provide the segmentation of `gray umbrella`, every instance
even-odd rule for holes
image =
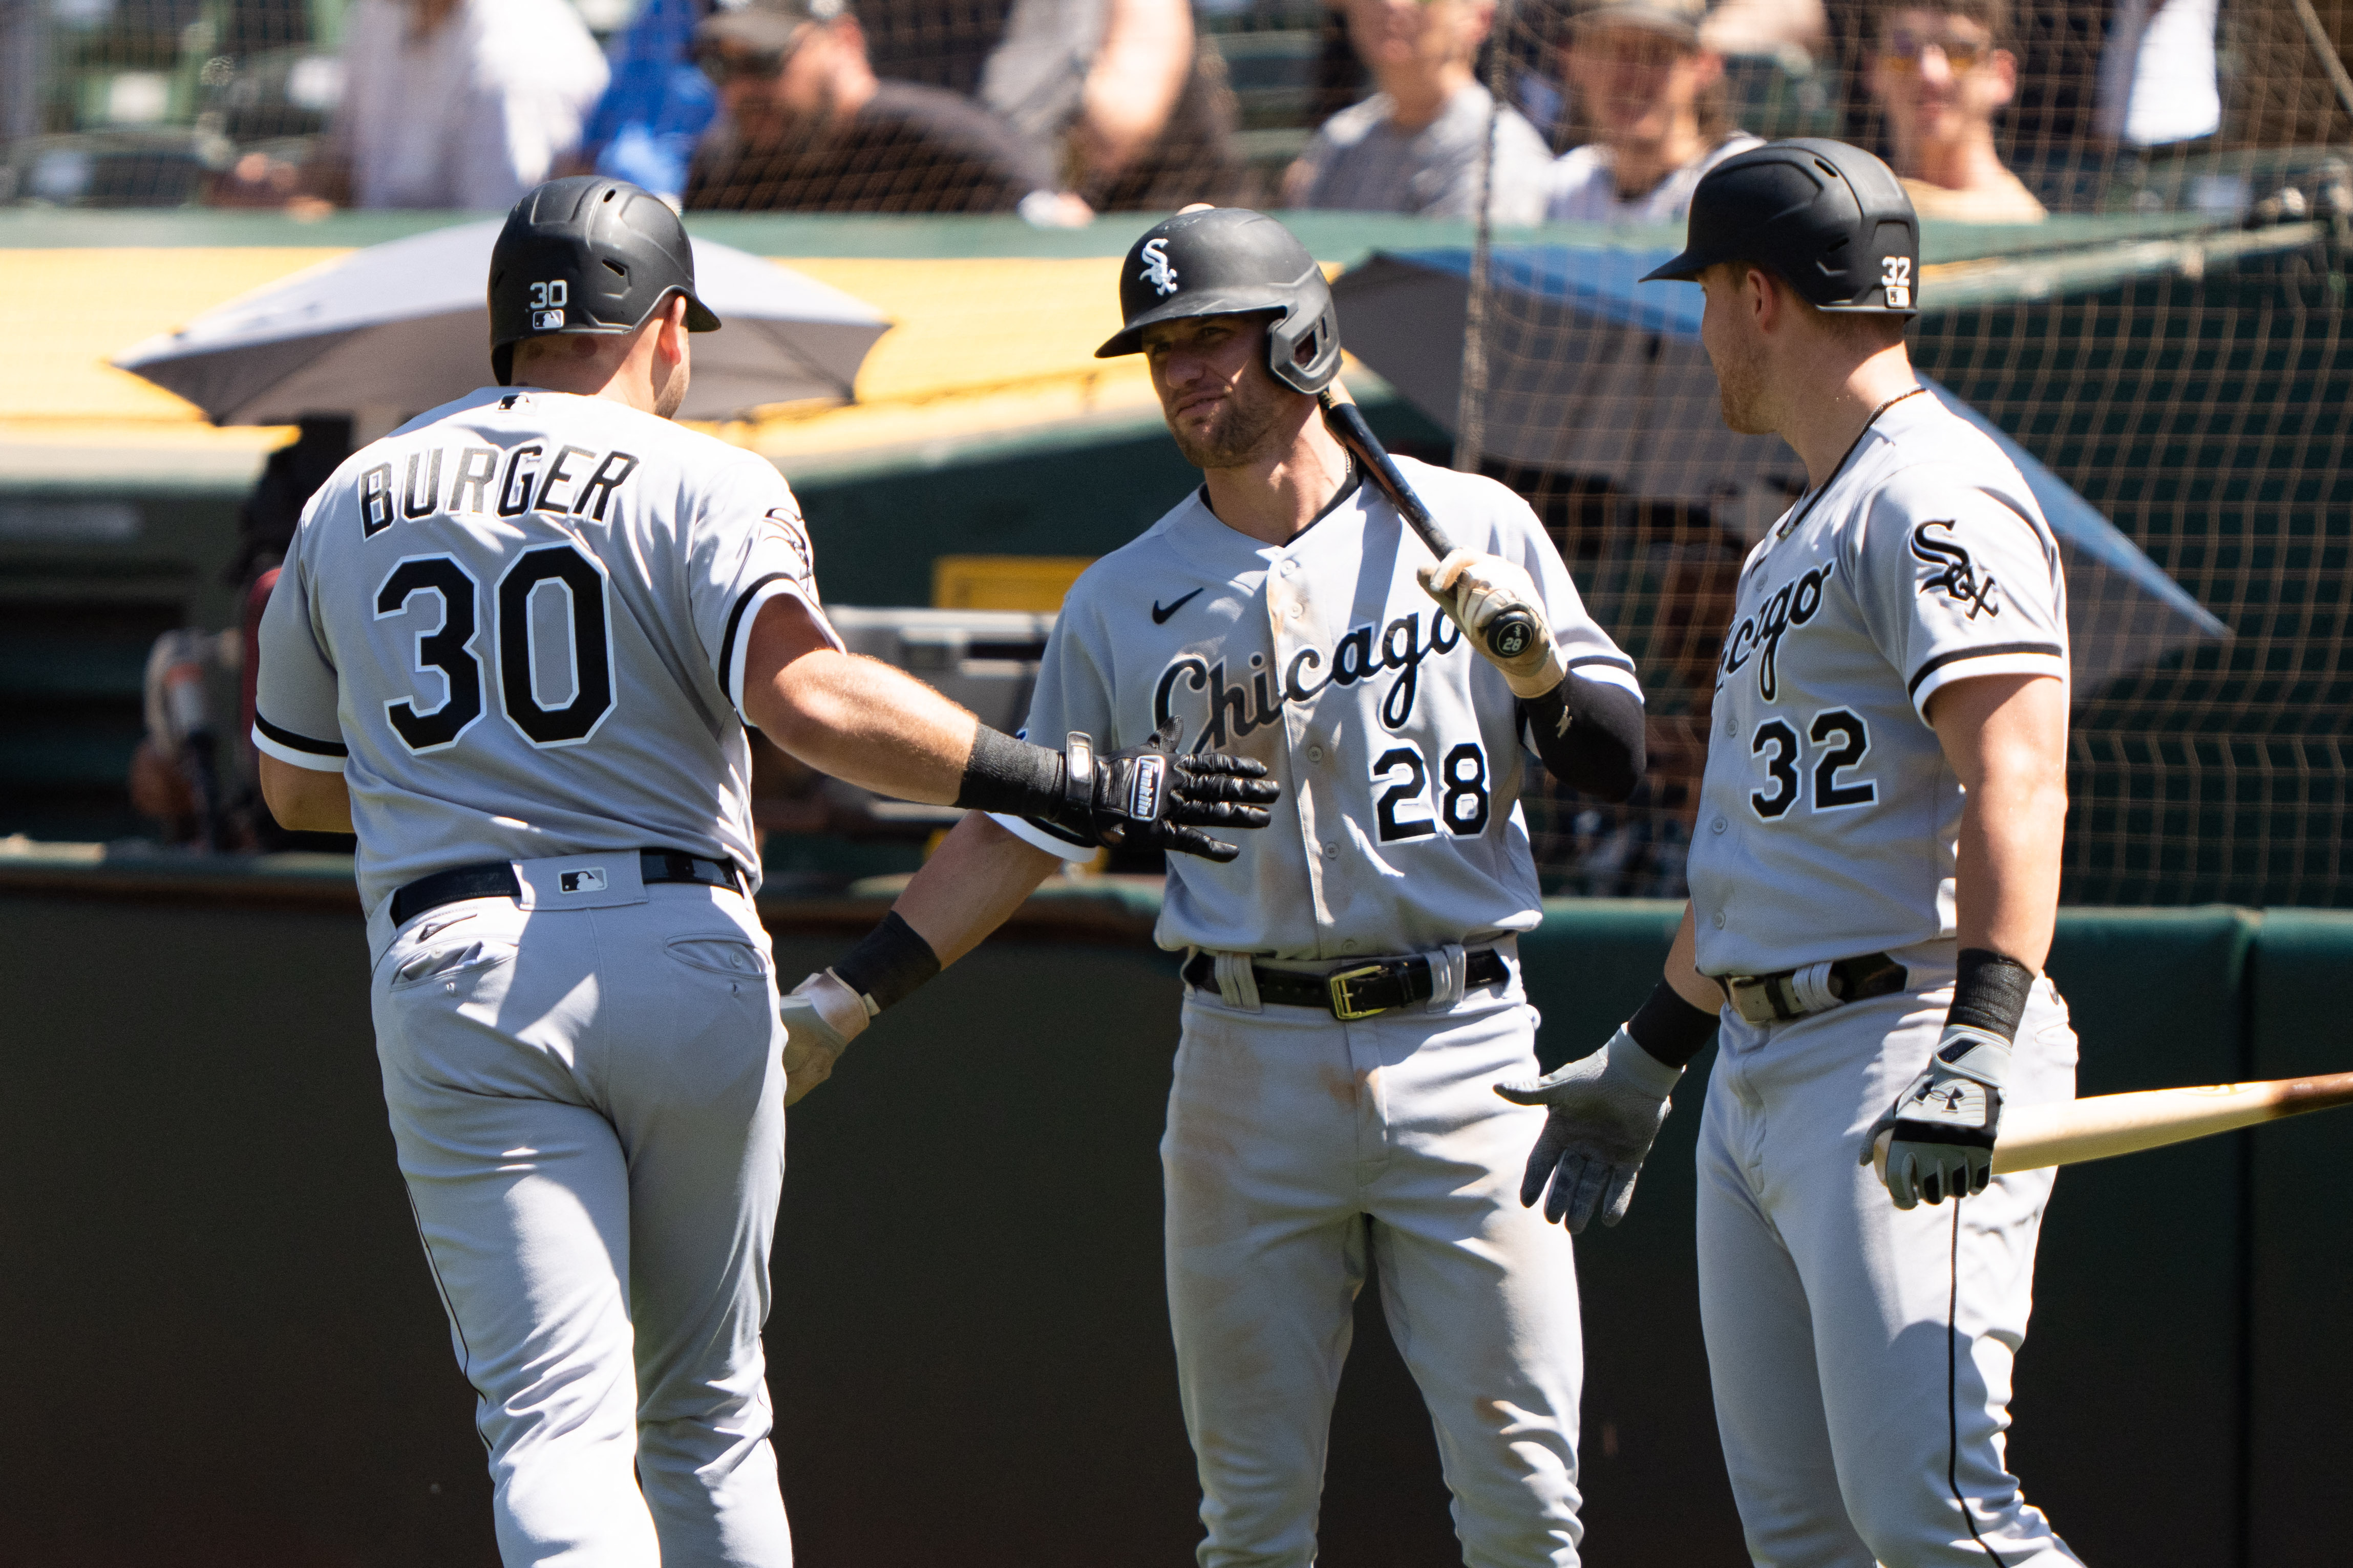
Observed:
[[[438,230],[366,248],[254,291],[122,353],[113,363],[199,405],[215,425],[272,425],[314,416],[385,409],[413,415],[491,383],[485,288],[491,250],[501,225],[495,220]],[[762,405],[813,398],[848,399],[863,357],[891,324],[868,305],[845,293],[732,247],[694,240],[697,293],[725,325],[694,339],[691,389],[680,413],[684,418],[722,419]]]
[[[1640,277],[1672,253],[1545,247],[1497,251],[1493,262],[1483,449],[1490,456],[1560,473],[1606,479],[1619,491],[1647,500],[1704,503],[1736,531],[1761,531],[1806,482],[1797,454],[1776,437],[1735,435],[1723,426],[1715,375],[1699,342],[1699,290],[1686,286],[1638,286]],[[2077,694],[2087,698],[2105,678],[2145,665],[2169,649],[2230,635],[2228,629],[2084,499],[1966,402],[1928,382],[1947,405],[1991,437],[2021,469],[2059,541],[2069,585],[2069,621]],[[1470,261],[1466,250],[1378,253],[1335,284],[1347,348],[1451,431],[1459,397]]]

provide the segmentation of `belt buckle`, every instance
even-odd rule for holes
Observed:
[[[1734,1009],[1748,1023],[1760,1026],[1787,1021],[1773,994],[1769,976],[1725,976],[1725,984]]]
[[[1382,975],[1386,971],[1384,964],[1375,963],[1336,973],[1325,977],[1331,1009],[1335,1018],[1344,1021],[1352,1021],[1378,1015],[1391,1009],[1384,1005],[1357,1009],[1349,994],[1350,983]]]

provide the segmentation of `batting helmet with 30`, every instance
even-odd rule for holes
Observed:
[[[1786,280],[1804,299],[1824,311],[1912,316],[1917,313],[1919,228],[1913,205],[1894,174],[1875,155],[1843,142],[1820,139],[1792,139],[1767,143],[1727,159],[1703,176],[1691,199],[1685,250],[1643,279],[1691,280],[1712,264],[1738,260],[1767,268]]]
[[[594,175],[552,179],[525,195],[511,212],[493,248],[488,287],[492,364],[499,384],[510,384],[515,344],[527,338],[555,333],[617,335],[635,331],[675,292],[686,296],[688,329],[694,331],[716,331],[722,323],[695,296],[692,252],[677,214],[652,194],[627,182]]]
[[[1095,352],[1098,358],[1141,353],[1143,329],[1162,321],[1223,314],[1280,313],[1268,331],[1269,368],[1276,377],[1302,393],[1317,394],[1331,383],[1342,362],[1335,308],[1324,273],[1302,244],[1280,222],[1245,208],[1208,208],[1180,214],[1150,228],[1127,253],[1119,285],[1124,327]]]

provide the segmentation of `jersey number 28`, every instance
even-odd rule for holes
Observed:
[[[1373,766],[1372,780],[1376,786],[1387,784],[1375,799],[1377,841],[1389,843],[1434,836],[1440,825],[1456,837],[1476,837],[1487,826],[1491,807],[1486,758],[1476,742],[1463,742],[1449,750],[1440,766],[1438,810],[1432,818],[1425,794],[1430,775],[1424,755],[1418,748],[1401,744],[1381,754]],[[1400,811],[1410,809],[1415,816],[1400,816]]]
[[[543,748],[576,744],[589,738],[614,706],[606,581],[600,566],[572,543],[525,550],[504,572],[496,587],[494,621],[501,709],[508,721],[531,744]],[[416,601],[428,596],[438,609],[438,624],[414,637],[414,673],[438,671],[447,690],[443,700],[429,710],[420,708],[423,686],[416,697],[391,699],[385,705],[388,722],[412,753],[427,753],[451,746],[480,718],[485,707],[484,671],[474,648],[480,625],[478,583],[453,556],[405,558],[387,575],[375,597],[375,618],[433,614]],[[567,696],[556,704],[543,702],[542,683],[534,679],[533,597],[544,592],[568,598]]]

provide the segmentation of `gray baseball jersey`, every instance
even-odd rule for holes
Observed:
[[[1413,952],[1535,927],[1541,897],[1518,796],[1532,754],[1504,676],[1464,641],[1413,574],[1430,556],[1377,489],[1353,484],[1309,527],[1283,546],[1264,545],[1219,521],[1198,489],[1134,542],[1093,564],[1071,590],[1050,641],[1025,733],[1050,746],[1082,730],[1105,752],[1139,744],[1174,720],[1179,750],[1227,752],[1263,761],[1284,792],[1267,829],[1236,836],[1242,853],[1229,866],[1173,855],[1157,939],[1165,948],[1199,947],[1304,961]],[[1461,546],[1519,563],[1539,584],[1566,665],[1640,694],[1631,663],[1587,615],[1567,568],[1526,503],[1497,482],[1398,458],[1409,481]],[[1029,824],[999,817],[1010,829],[1059,854],[1073,852]]]
[[[671,847],[733,862],[757,884],[759,859],[749,809],[751,761],[740,707],[746,634],[762,604],[782,594],[818,610],[810,549],[795,500],[776,468],[758,457],[614,401],[525,389],[488,388],[427,414],[346,460],[309,505],[262,621],[256,745],[282,762],[344,774],[351,792],[363,902],[372,910],[403,882],[449,866],[626,847]]]
[[[1963,793],[1925,715],[1930,698],[1952,681],[2002,672],[2069,677],[2065,595],[2056,542],[2023,478],[1994,442],[1924,393],[1886,407],[1824,488],[1796,505],[1747,557],[1717,674],[1707,766],[1688,865],[1701,972],[1715,975],[1767,973],[1954,936],[1954,873]]]

